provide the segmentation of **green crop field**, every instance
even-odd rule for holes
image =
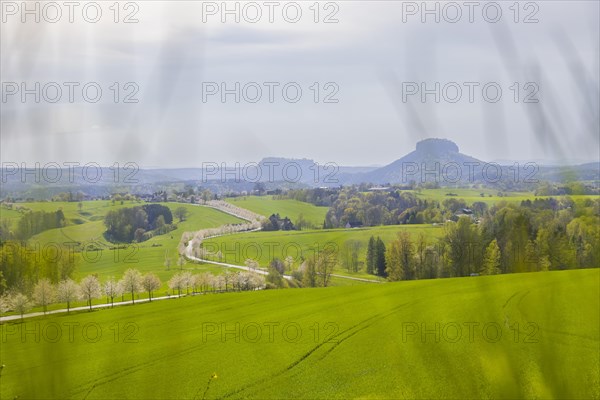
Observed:
[[[402,231],[408,231],[415,240],[421,232],[431,243],[443,234],[443,227],[426,224],[421,225],[385,226],[362,228],[321,230],[291,231],[259,232],[243,233],[208,239],[204,243],[204,248],[215,253],[220,250],[224,257],[222,261],[234,264],[243,265],[247,257],[257,260],[261,267],[266,267],[275,256],[283,260],[287,256],[292,256],[296,261],[296,268],[301,256],[307,257],[328,246],[338,249],[341,257],[346,242],[351,240],[358,241],[362,243],[359,253],[359,260],[364,260],[366,254],[368,241],[371,236],[380,236],[385,243],[389,243]],[[374,279],[373,275],[369,275],[363,272],[351,275],[364,278]],[[337,267],[335,273],[342,274],[347,274],[347,270]]]
[[[89,399],[124,398],[154,399],[271,398],[342,398],[600,398],[599,269],[404,282],[318,289],[275,290],[197,296],[75,314],[43,317],[2,325],[1,377],[0,398],[66,398]]]
[[[302,215],[304,219],[316,228],[322,227],[328,207],[318,207],[311,204],[295,200],[287,199],[282,200],[274,199],[270,196],[250,196],[248,197],[229,198],[225,200],[237,206],[238,206],[268,217],[272,214],[278,213],[282,218],[287,217],[291,219],[293,223],[296,223],[299,216]]]

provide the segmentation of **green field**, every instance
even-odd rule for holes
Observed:
[[[490,206],[500,202],[515,203],[519,204],[525,200],[533,200],[536,198],[554,198],[558,199],[565,196],[536,196],[531,192],[502,192],[502,196],[499,196],[498,190],[488,189],[467,189],[442,188],[438,189],[424,189],[419,192],[413,191],[420,199],[434,200],[442,203],[445,199],[464,199],[467,204],[471,205],[475,202],[484,202]],[[597,195],[569,195],[568,197],[575,201],[587,199],[598,199]],[[447,196],[448,193],[456,194],[458,196]],[[480,196],[482,192],[485,196]]]
[[[117,250],[112,250],[108,247],[113,245],[107,242],[103,236],[105,229],[103,222],[103,217],[109,210],[121,207],[138,205],[138,203],[128,203],[114,206],[105,201],[84,202],[83,212],[90,214],[82,216],[78,211],[75,203],[33,203],[24,205],[32,209],[44,209],[50,212],[62,207],[67,219],[80,218],[84,222],[77,225],[73,224],[62,228],[47,230],[33,237],[30,241],[31,245],[43,250],[53,242],[64,243],[75,241],[100,247],[102,251],[89,251],[84,254],[76,253],[77,272],[76,281],[91,273],[96,273],[102,281],[111,276],[120,277],[127,268],[138,268],[142,273],[153,272],[165,283],[178,269],[176,263],[178,256],[177,247],[184,232],[221,226],[227,224],[244,222],[242,220],[211,208],[177,203],[165,203],[172,211],[181,206],[187,207],[189,213],[186,221],[180,222],[174,216],[174,221],[179,228],[164,235],[160,235],[138,244],[132,244],[123,249]],[[214,266],[199,266],[188,264],[187,268],[194,267],[199,272],[207,271],[211,272],[223,270]],[[171,257],[172,263],[172,268],[168,272],[164,265],[165,256]]]
[[[419,198],[441,202],[449,198],[464,199],[469,206],[475,202],[483,202],[490,205],[503,201],[515,203],[519,203],[523,200],[535,198],[534,194],[529,192],[503,192],[502,196],[498,196],[498,191],[490,189],[466,189],[444,188],[438,189],[425,189],[419,192],[415,192]],[[458,196],[447,196],[448,193],[456,194]],[[482,192],[485,196],[480,196]]]
[[[282,218],[287,217],[291,219],[293,223],[296,223],[299,216],[302,215],[304,219],[314,226],[314,228],[321,228],[323,224],[328,207],[318,207],[311,204],[295,200],[287,199],[281,200],[275,199],[271,196],[250,196],[248,197],[228,198],[227,201],[235,205],[249,210],[264,216],[268,217],[272,214],[278,213]]]
[[[341,398],[600,398],[600,335],[599,304],[600,271],[596,269],[391,283],[385,285],[265,291],[198,296],[76,314],[44,317],[2,325],[1,398],[66,398],[89,399],[124,398],[154,399],[231,398]]]
[[[266,267],[274,257],[282,259],[289,255],[296,260],[296,267],[298,267],[300,256],[308,257],[320,250],[332,245],[338,250],[341,258],[346,241],[353,240],[362,242],[362,246],[359,253],[359,260],[364,260],[366,255],[368,241],[371,236],[379,236],[387,244],[397,237],[398,232],[408,231],[415,240],[421,232],[432,245],[435,238],[441,237],[443,230],[443,226],[433,226],[429,224],[420,225],[386,226],[363,228],[321,230],[291,231],[259,232],[243,233],[208,239],[204,243],[204,247],[214,253],[220,249],[224,257],[223,261],[234,264],[243,265],[247,257],[257,260],[261,267]],[[352,276],[374,279],[373,275],[367,275],[364,271]],[[339,265],[334,273],[343,274],[348,273]]]

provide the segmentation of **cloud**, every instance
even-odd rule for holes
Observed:
[[[142,2],[137,16],[139,24],[114,24],[109,17],[96,24],[5,23],[0,29],[2,80],[8,82],[96,82],[104,89],[99,103],[87,103],[78,91],[76,102],[21,102],[18,95],[2,105],[2,159],[18,161],[71,160],[87,157],[109,164],[117,157],[143,165],[196,166],[206,157],[215,162],[252,161],[268,155],[303,157],[349,165],[383,164],[393,161],[414,147],[414,142],[425,137],[447,137],[457,142],[465,152],[482,159],[562,158],[574,153],[585,159],[598,159],[598,51],[599,45],[598,2],[539,2],[539,24],[514,23],[507,7],[501,23],[491,24],[479,19],[474,23],[421,23],[419,16],[403,24],[401,2],[341,2],[335,14],[339,24],[316,24],[306,2],[302,21],[292,25],[277,17],[275,23],[221,23],[219,18],[202,23],[202,5],[198,2]],[[504,91],[501,103],[489,103],[479,97],[475,102],[422,101],[402,102],[402,82],[417,82],[432,85],[471,82],[498,82]],[[262,100],[254,104],[229,94],[223,104],[219,93],[205,103],[202,93],[205,82],[225,83],[228,89],[254,81],[263,88]],[[283,99],[281,88],[290,81],[302,87],[302,100],[294,104]],[[522,103],[530,81],[539,83],[539,105]],[[265,82],[278,82],[275,102],[269,102]],[[335,82],[337,103],[324,103],[324,97],[334,92],[324,86]],[[134,92],[128,82],[138,85],[134,97],[139,103],[124,103],[124,98]],[[513,101],[515,81],[519,86],[518,103]],[[320,21],[332,10],[320,9]],[[119,90],[115,104],[115,81]],[[42,144],[47,151],[36,150]]]

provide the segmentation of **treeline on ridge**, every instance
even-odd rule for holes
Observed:
[[[11,228],[8,220],[3,220],[0,230],[1,239],[6,240],[10,239],[25,240],[46,230],[64,227],[67,223],[62,209],[53,212],[25,210],[20,218],[14,231]]]

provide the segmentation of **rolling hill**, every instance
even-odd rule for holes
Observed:
[[[599,269],[406,282],[318,289],[275,290],[196,296],[104,310],[50,316],[1,325],[2,341],[0,398],[80,398],[84,399],[129,398],[206,398],[316,399],[381,398],[600,398]]]

